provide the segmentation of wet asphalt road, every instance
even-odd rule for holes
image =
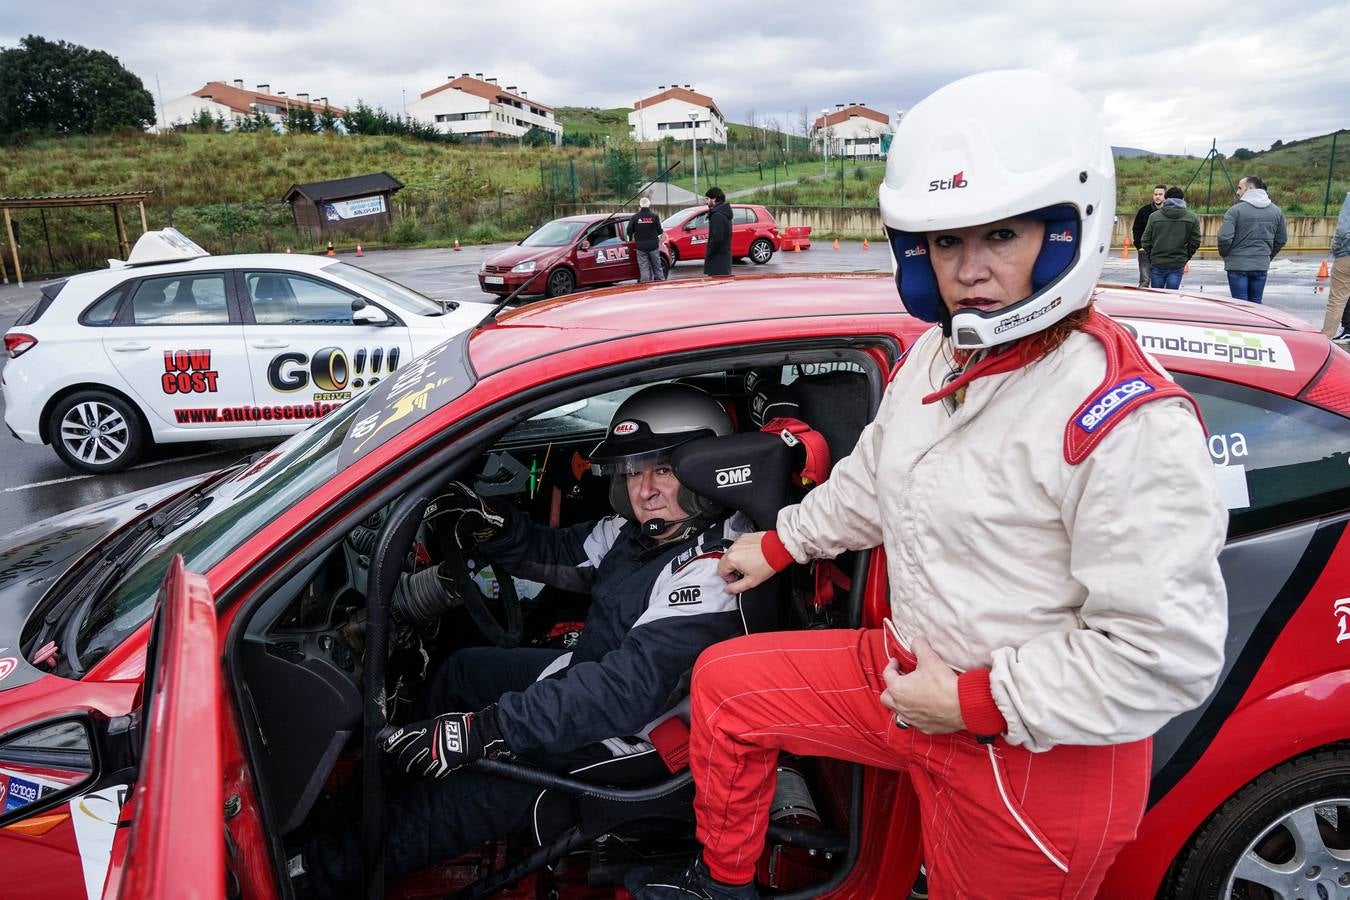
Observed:
[[[99,500],[225,466],[272,442],[206,442],[154,447],[139,466],[117,475],[91,476],[77,474],[60,462],[49,447],[25,444],[0,431],[0,535],[8,534],[24,525]],[[483,259],[507,245],[499,244],[462,249],[372,251],[359,259],[346,253],[344,261],[366,267],[441,300],[487,300],[477,286],[476,273]],[[1278,256],[1272,267],[1266,293],[1266,303],[1320,326],[1326,299],[1325,282],[1315,278],[1321,255]],[[836,252],[829,243],[819,242],[809,251],[777,254],[766,266],[737,265],[736,274],[841,271],[889,270],[889,254],[875,245],[864,252],[861,243],[844,242]],[[1193,260],[1182,290],[1228,297],[1227,285],[1220,260]],[[21,288],[16,285],[0,286],[0,332],[6,331],[37,296],[37,285],[31,282]],[[1123,261],[1116,254],[1108,260],[1103,282],[1134,285],[1137,281],[1137,265],[1133,257]],[[701,262],[679,264],[672,273],[673,278],[700,277]]]

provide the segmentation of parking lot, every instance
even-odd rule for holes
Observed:
[[[140,465],[119,474],[98,476],[76,474],[66,467],[48,447],[23,443],[5,435],[0,473],[0,531],[12,531],[28,523],[93,502],[171,480],[213,470],[266,446],[268,442],[206,442],[157,446]],[[360,258],[344,253],[344,260],[399,281],[436,299],[483,302],[489,299],[478,287],[476,274],[483,259],[509,245],[495,244],[451,249],[371,251]],[[1265,299],[1268,305],[1320,326],[1326,298],[1325,280],[1315,278],[1321,255],[1285,255],[1273,261]],[[865,250],[861,242],[842,242],[837,251],[830,242],[819,241],[808,251],[779,253],[765,266],[736,265],[736,275],[796,272],[885,271],[891,266],[884,246],[874,244]],[[1221,260],[1196,259],[1182,287],[1186,290],[1228,297]],[[0,286],[0,330],[7,329],[38,294],[36,283]],[[1137,265],[1133,257],[1123,261],[1116,253],[1107,262],[1103,282],[1132,285],[1137,282]],[[691,262],[678,265],[671,273],[677,279],[701,277],[701,263]]]

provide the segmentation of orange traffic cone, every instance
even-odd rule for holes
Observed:
[[[362,246],[358,241],[355,257],[360,257],[364,256]]]
[[[1325,278],[1329,277],[1329,270],[1327,261],[1323,259],[1316,276],[1318,278]]]
[[[454,238],[453,249],[455,251],[460,251],[461,247],[458,238]]]
[[[800,240],[794,240],[794,244],[793,251],[796,252],[801,252],[801,244]]]
[[[327,250],[325,256],[332,257],[336,255],[334,249],[332,241],[331,240],[327,242]]]
[[[1127,234],[1123,240],[1120,256],[1121,259],[1129,259],[1129,250],[1131,246],[1131,237]]]
[[[870,248],[868,240],[865,238],[863,242],[862,249],[867,252]]]
[[[836,237],[833,242],[833,249],[837,251],[840,247],[839,241]]]

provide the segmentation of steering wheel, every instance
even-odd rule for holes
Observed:
[[[457,547],[446,546],[443,553],[441,572],[453,582],[471,617],[482,633],[495,645],[501,647],[516,647],[523,637],[523,613],[513,578],[509,574],[501,573],[496,577],[499,597],[504,613],[504,621],[498,619],[474,575],[486,568],[485,564],[470,565],[468,554]]]

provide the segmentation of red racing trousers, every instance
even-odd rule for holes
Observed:
[[[966,732],[932,736],[895,725],[893,716],[879,701],[887,658],[880,629],[755,634],[714,645],[698,658],[692,682],[690,764],[696,787],[697,832],[710,873],[720,881],[736,884],[752,880],[763,844],[776,782],[778,752],[833,758],[905,773],[918,801],[928,882],[932,897],[1091,898],[1121,847],[1134,837],[1145,807],[1151,759],[1151,740],[1108,746],[1063,745],[1037,754],[1001,740],[985,745]],[[913,656],[898,661],[903,672],[913,670]],[[890,892],[900,897],[908,884]]]

